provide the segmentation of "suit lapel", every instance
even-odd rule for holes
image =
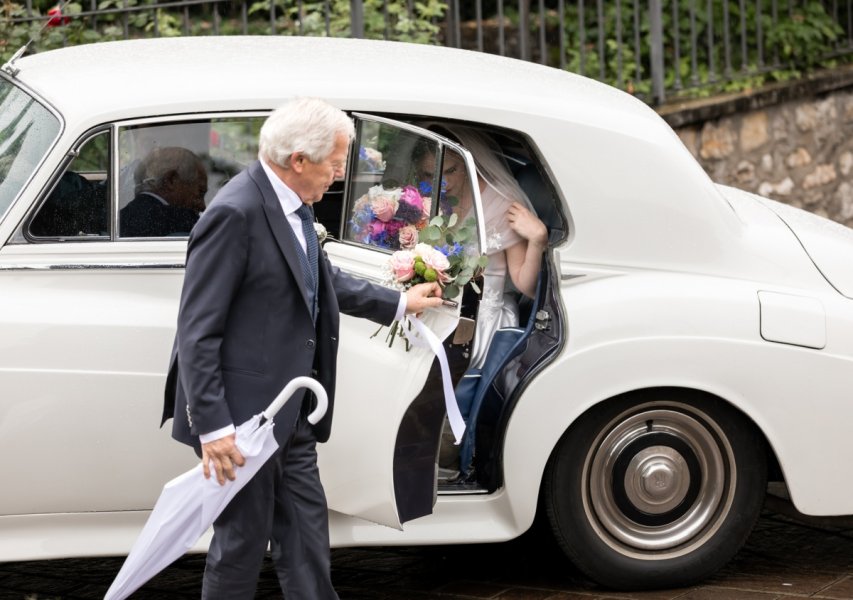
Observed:
[[[249,176],[253,179],[260,190],[262,195],[264,211],[269,225],[278,246],[290,270],[294,275],[294,279],[299,289],[306,307],[310,311],[308,296],[303,271],[298,253],[302,251],[285,215],[280,203],[259,161],[255,161],[248,168]]]

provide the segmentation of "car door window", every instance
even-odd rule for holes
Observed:
[[[256,158],[258,133],[262,122],[262,117],[242,117],[122,127],[119,132],[118,230],[120,238],[155,238],[186,237],[210,200],[225,183]]]
[[[373,122],[359,122],[356,138],[358,153],[352,162],[349,199],[353,200],[349,208],[344,240],[390,250],[413,247],[417,240],[418,233],[428,224],[436,197],[431,181],[420,181],[415,168],[418,153],[439,154],[437,141],[386,124]]]
[[[63,173],[30,223],[28,231],[31,237],[36,238],[89,240],[109,237],[109,199],[110,195],[109,158],[109,131],[103,131],[87,139],[76,152],[77,156]]]
[[[407,129],[402,123],[367,119],[357,119],[355,146],[349,173],[346,216],[343,240],[389,251],[414,248],[417,243],[429,243],[447,252],[454,236],[437,238],[429,226],[438,224],[446,231],[460,231],[466,225],[476,232],[476,203],[472,202],[465,206],[459,206],[460,191],[465,186],[473,186],[475,176],[465,151],[448,140],[419,128]],[[471,247],[476,252],[479,242],[476,235],[469,235]],[[436,216],[443,216],[441,221],[434,220]]]

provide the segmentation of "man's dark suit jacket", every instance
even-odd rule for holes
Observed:
[[[400,297],[399,292],[347,275],[331,265],[321,252],[319,269],[318,312],[315,325],[310,315],[297,241],[263,167],[256,161],[232,180],[217,195],[193,229],[189,239],[185,275],[176,336],[166,388],[163,422],[174,416],[172,436],[199,449],[198,434],[213,432],[232,423],[236,426],[265,409],[287,382],[297,376],[314,376],[328,392],[329,407],[325,417],[313,428],[319,442],[328,440],[333,414],[340,311],[388,325],[393,321]],[[280,445],[290,437],[301,403],[289,401],[275,419],[275,433]]]
[[[120,211],[120,237],[164,237],[172,235],[189,233],[199,217],[197,213],[187,208],[176,207],[165,204],[155,196],[143,192],[138,195]]]

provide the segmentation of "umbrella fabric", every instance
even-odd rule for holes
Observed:
[[[307,387],[313,391],[317,399],[317,407],[308,417],[309,423],[316,424],[325,413],[327,406],[325,390],[316,380],[306,377],[297,377],[288,384],[264,413],[255,416],[236,428],[236,444],[246,460],[245,465],[235,470],[235,481],[226,480],[225,485],[219,485],[215,477],[205,480],[201,464],[170,481],[165,485],[146,524],[106,595],[104,600],[123,600],[192,547],[207,530],[231,500],[274,453],[278,447],[273,434],[273,417],[298,388]]]

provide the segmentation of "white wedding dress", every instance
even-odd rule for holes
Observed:
[[[485,223],[486,238],[485,244],[488,261],[483,276],[482,296],[479,305],[469,368],[480,368],[484,363],[488,349],[495,332],[500,328],[519,326],[519,314],[513,286],[508,278],[507,258],[504,250],[524,240],[510,226],[507,219],[507,212],[513,201],[501,195],[488,184],[481,194]]]

